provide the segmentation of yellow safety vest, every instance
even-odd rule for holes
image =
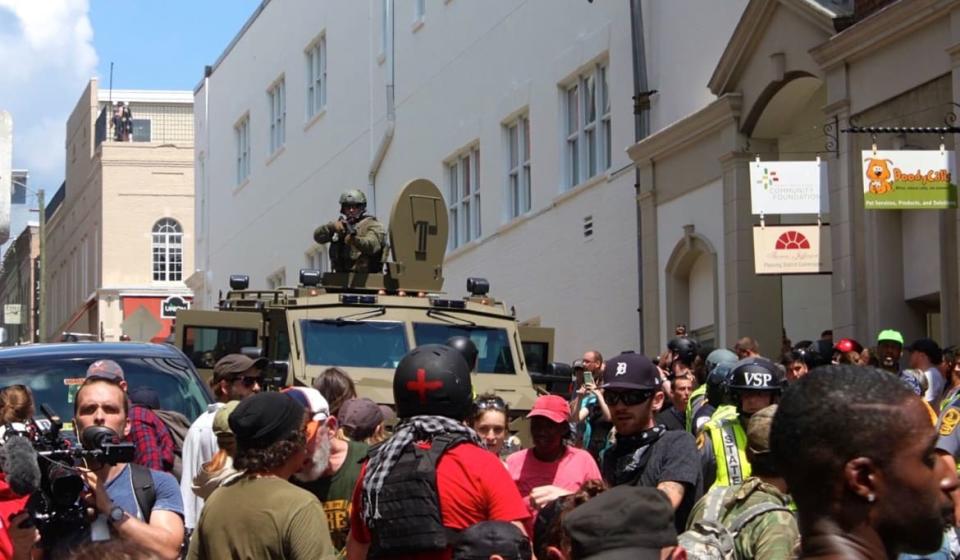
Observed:
[[[725,410],[722,406],[703,428],[705,436],[709,436],[713,449],[717,467],[716,472],[716,478],[713,487],[740,484],[750,476],[752,470],[746,454],[747,444],[747,437],[735,408],[731,406]]]
[[[685,416],[686,414],[685,427],[686,431],[692,433],[693,419],[695,412],[695,407],[697,411],[706,399],[706,384],[702,384],[693,391],[690,396],[686,405]]]

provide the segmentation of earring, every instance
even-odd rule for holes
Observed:
[[[874,502],[876,498],[875,494],[871,493],[869,493],[866,498],[869,503],[873,503]]]

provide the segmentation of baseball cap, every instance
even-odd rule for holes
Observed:
[[[751,452],[756,455],[767,453],[770,451],[770,433],[773,422],[778,406],[774,404],[766,407],[758,411],[751,416],[747,426],[747,437],[748,447]]]
[[[942,358],[942,351],[937,342],[929,338],[919,338],[904,349],[910,352],[920,352],[927,355],[930,360],[935,363],[939,363]]]
[[[570,411],[568,403],[564,398],[557,395],[541,395],[535,401],[531,411],[527,414],[527,418],[531,418],[539,416],[545,417],[555,423],[564,423],[568,421]]]
[[[239,448],[264,449],[304,426],[304,416],[305,408],[293,398],[285,394],[277,392],[262,392],[243,399],[228,417],[228,424],[236,439]]]
[[[575,369],[585,369],[583,360],[581,359],[576,359],[572,364],[572,368]]]
[[[351,430],[354,439],[361,440],[371,436],[380,424],[388,419],[383,407],[379,406],[372,400],[368,398],[354,398],[344,402],[339,411],[338,421],[340,425]]]
[[[877,338],[878,343],[885,341],[890,341],[898,343],[902,346],[904,344],[904,340],[902,334],[898,331],[891,329],[885,329],[880,332]]]
[[[233,354],[228,354],[219,359],[214,366],[214,381],[219,381],[228,378],[234,374],[242,373],[254,367],[262,369],[269,363],[268,359],[262,357],[255,360],[242,354],[235,353]]]
[[[124,373],[121,367],[117,362],[107,359],[94,361],[88,368],[86,374],[86,379],[103,379],[115,382],[119,382],[124,380]]]
[[[483,521],[469,527],[460,533],[452,556],[453,560],[486,560],[497,554],[506,560],[529,560],[532,556],[530,542],[520,529],[511,523],[503,521]]]
[[[234,400],[226,403],[215,413],[212,428],[219,445],[223,446],[225,442],[234,440],[234,435],[229,425],[229,417],[239,404],[240,400]]]
[[[609,380],[602,385],[604,389],[650,390],[660,388],[662,381],[658,369],[648,358],[631,351],[621,353],[621,354],[605,362],[604,377]]]
[[[128,390],[128,395],[131,402],[135,404],[144,406],[151,409],[161,409],[159,393],[155,389],[145,386],[141,386]]]
[[[574,509],[564,517],[562,524],[571,539],[573,557],[579,559],[602,560],[660,560],[662,548],[676,546],[678,542],[674,521],[673,507],[664,494],[655,488],[620,485],[600,494]]]
[[[313,420],[324,422],[330,415],[328,402],[318,390],[311,387],[301,387],[287,387],[281,391],[295,400],[309,412]]]

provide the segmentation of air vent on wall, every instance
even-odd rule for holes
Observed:
[[[592,215],[588,215],[583,218],[583,232],[584,238],[588,239],[592,238],[593,234],[593,219]]]

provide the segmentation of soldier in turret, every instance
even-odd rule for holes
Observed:
[[[368,273],[382,273],[384,252],[386,248],[386,234],[382,225],[375,217],[366,214],[366,197],[362,191],[355,189],[344,192],[340,197],[341,217],[317,228],[314,233],[314,240],[320,244],[330,243],[330,258],[333,271],[341,273],[351,272]]]

